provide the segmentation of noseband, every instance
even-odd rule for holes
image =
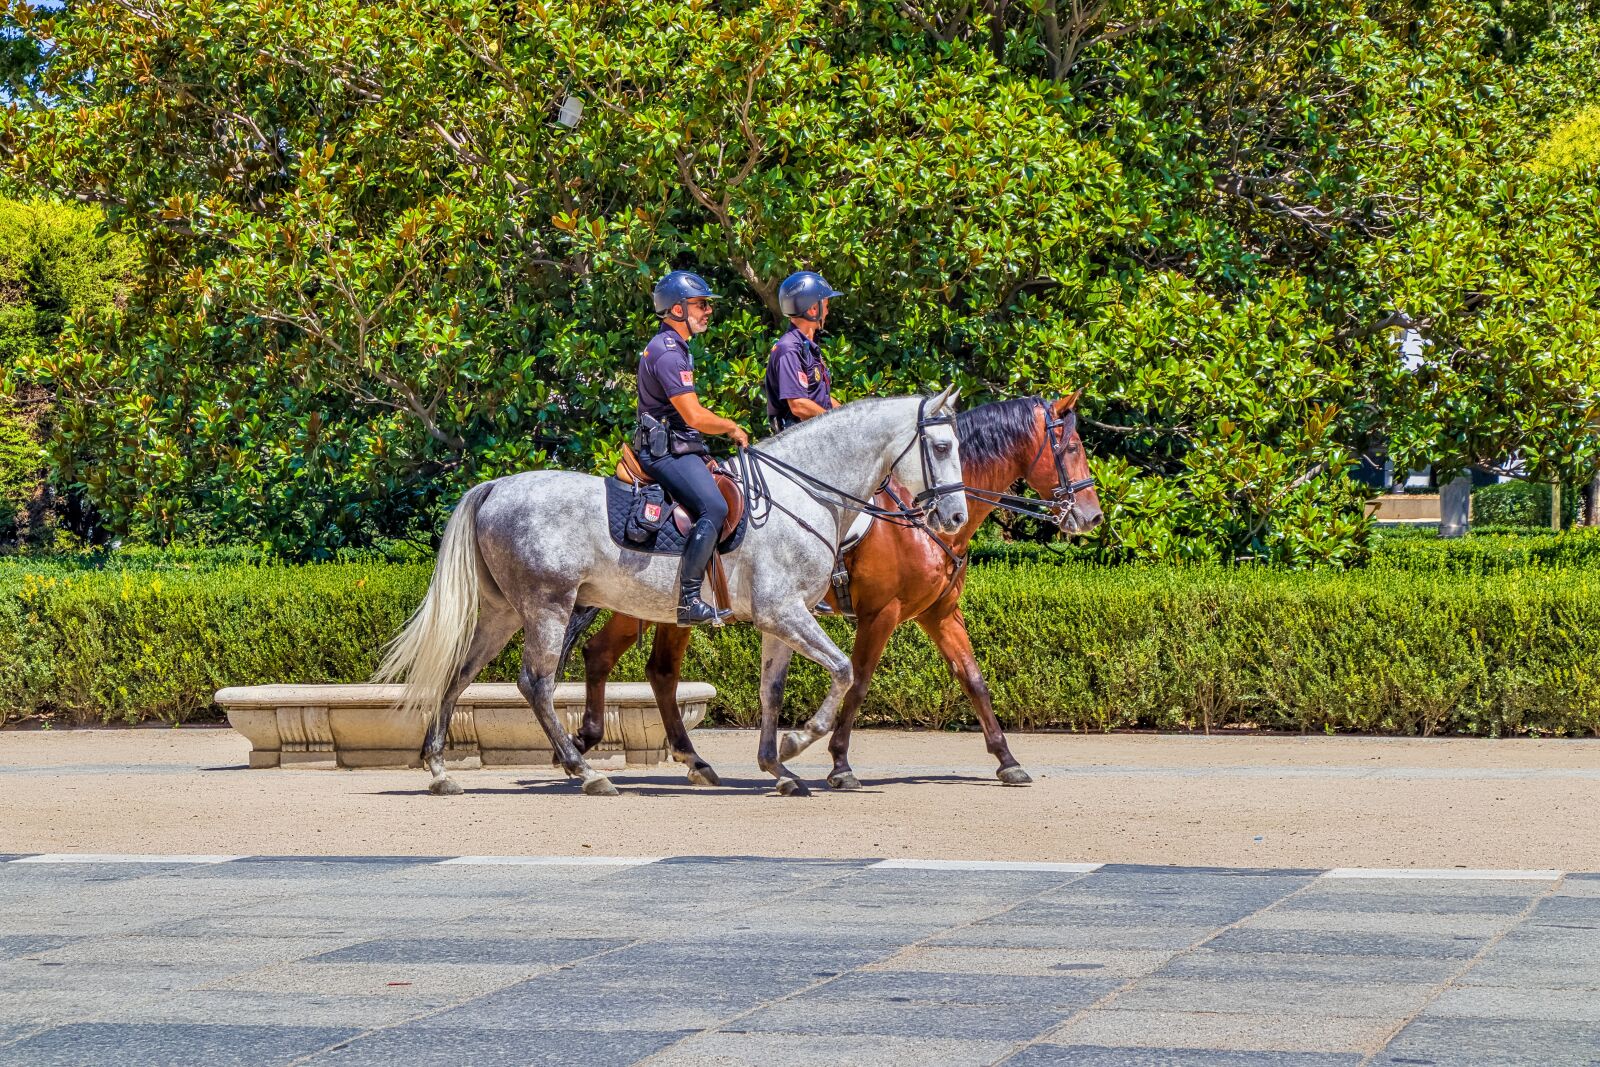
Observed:
[[[1095,479],[1091,476],[1072,481],[1065,467],[1062,451],[1077,427],[1077,415],[1075,410],[1069,410],[1064,418],[1056,418],[1050,404],[1042,404],[1045,421],[1045,433],[1040,445],[1040,452],[1048,444],[1057,478],[1057,485],[1052,495],[1053,510],[1058,527],[1065,529],[1067,522],[1076,512],[1076,495],[1095,486]],[[1037,452],[1033,461],[1037,463],[1039,456]]]

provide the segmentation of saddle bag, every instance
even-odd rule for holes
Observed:
[[[641,412],[635,434],[634,447],[641,455],[657,460],[666,456],[707,455],[708,449],[700,432],[689,427],[680,425],[671,420],[660,420]]]
[[[664,493],[657,485],[634,486],[628,515],[624,528],[624,535],[629,542],[640,544],[648,544],[670,517],[670,509],[665,502]]]

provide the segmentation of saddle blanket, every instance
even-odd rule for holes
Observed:
[[[612,539],[619,547],[649,554],[682,555],[687,536],[679,530],[670,513],[675,507],[667,503],[661,486],[654,484],[638,487],[632,486],[614,477],[605,477],[608,527]],[[660,526],[643,542],[630,541],[626,535],[629,517],[636,501],[636,494],[646,494],[647,501],[660,507],[665,514]],[[741,544],[748,526],[748,514],[742,514],[737,525],[718,545],[718,552],[723,554],[733,551]]]

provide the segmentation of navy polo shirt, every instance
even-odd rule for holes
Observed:
[[[780,338],[771,350],[765,382],[769,417],[786,423],[794,418],[787,402],[793,399],[809,399],[825,410],[831,409],[831,378],[822,358],[820,347],[797,328],[792,328]]]
[[[664,325],[641,353],[637,376],[638,405],[640,412],[664,420],[670,417],[680,422],[670,398],[695,392],[693,358],[685,341],[669,326]]]

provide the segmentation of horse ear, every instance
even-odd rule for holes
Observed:
[[[939,393],[932,401],[929,406],[930,412],[945,411],[954,414],[956,410],[956,403],[959,398],[960,390],[952,384]]]
[[[1056,417],[1060,418],[1075,408],[1084,391],[1080,388],[1054,402],[1052,406]]]

